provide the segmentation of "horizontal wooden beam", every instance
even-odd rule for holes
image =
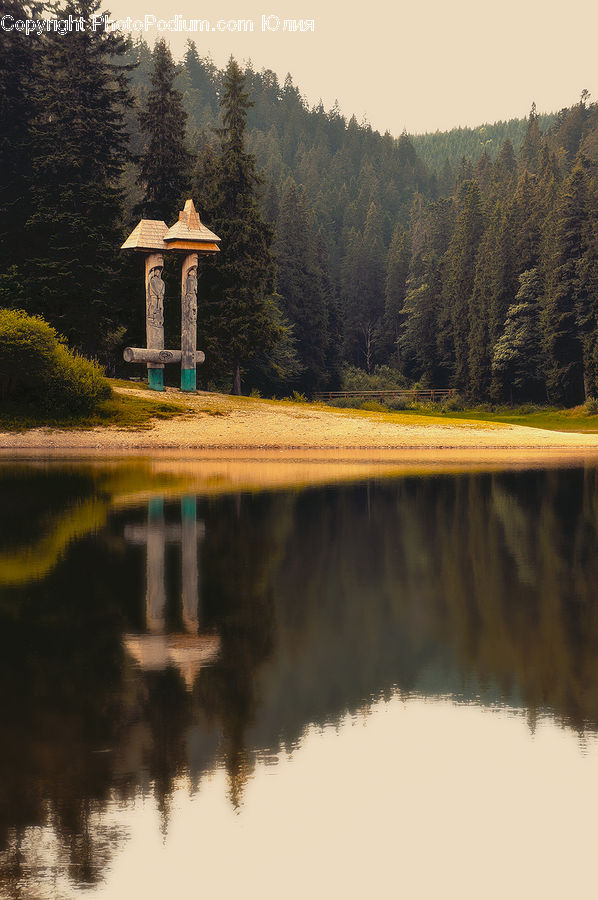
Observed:
[[[180,363],[182,356],[181,350],[155,349],[126,347],[123,352],[123,357],[126,362],[133,363],[148,363],[159,364]],[[205,360],[205,353],[198,349],[195,354],[196,364],[202,364]]]

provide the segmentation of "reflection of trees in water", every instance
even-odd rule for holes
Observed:
[[[25,878],[31,897],[35,889],[36,866],[48,868],[41,846],[47,837],[31,828],[49,825],[59,842],[53,851],[55,866],[81,884],[96,882],[122,836],[107,827],[105,812],[112,799],[131,799],[140,787],[155,794],[165,829],[176,778],[190,773],[193,786],[222,759],[229,774],[231,799],[237,803],[252,766],[244,737],[257,705],[253,675],[272,648],[273,594],[269,583],[285,540],[284,510],[289,500],[282,494],[250,499],[240,497],[209,504],[214,528],[202,551],[204,574],[201,590],[206,597],[206,625],[221,632],[222,645],[218,667],[203,670],[191,694],[176,668],[138,673],[123,651],[123,633],[139,622],[139,608],[145,604],[145,567],[142,548],[129,550],[122,536],[128,512],[114,515],[106,533],[71,547],[67,558],[46,580],[27,589],[18,586],[4,593],[0,631],[0,696],[3,711],[4,739],[0,746],[0,772],[7,773],[0,785],[0,846],[3,886],[17,897]],[[173,565],[168,573],[168,593],[177,601],[182,585]],[[169,620],[180,620],[180,610],[166,610]],[[15,673],[20,673],[16,692]]]
[[[197,788],[203,775],[222,763],[228,774],[231,803],[237,806],[258,754],[293,746],[310,723],[332,722],[393,691],[474,696],[481,689],[526,706],[532,719],[542,708],[579,730],[598,727],[598,609],[594,587],[597,582],[598,480],[596,469],[575,470],[410,479],[288,493],[253,495],[198,501],[206,533],[201,549],[201,628],[221,636],[218,662],[202,671],[190,692],[177,669],[139,673],[122,650],[122,634],[143,630],[139,615],[144,603],[145,558],[141,548],[127,546],[123,536],[130,512],[115,513],[97,539],[83,539],[43,583],[6,592],[0,624],[0,690],[4,737],[0,745],[1,787],[0,839],[4,848],[4,885],[16,885],[26,869],[18,848],[31,841],[31,825],[50,824],[59,839],[64,867],[78,883],[94,883],[121,837],[107,828],[104,812],[112,797],[129,799],[140,789],[155,792],[165,828],[175,779],[186,774]],[[170,548],[166,566],[169,596],[178,597],[177,551]],[[178,614],[172,606],[165,619],[175,624]]]

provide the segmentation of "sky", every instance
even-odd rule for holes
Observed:
[[[343,114],[365,120],[380,131],[419,133],[525,116],[534,100],[539,112],[552,112],[576,102],[584,88],[598,101],[598,65],[596,61],[596,35],[598,31],[598,4],[593,0],[571,0],[566,4],[552,0],[507,0],[485,4],[475,0],[420,0],[358,3],[353,0],[225,0],[210,4],[196,0],[108,0],[106,7],[115,18],[155,16],[169,22],[178,14],[186,20],[209,20],[210,32],[159,31],[153,27],[141,33],[150,44],[162,34],[169,42],[176,59],[182,56],[187,38],[195,39],[200,55],[210,55],[218,66],[224,65],[231,53],[241,62],[251,60],[255,69],[270,68],[283,80],[288,71],[311,106],[321,99],[328,110],[337,98]],[[218,24],[242,19],[253,22],[253,32],[217,31]],[[314,30],[283,31],[285,19],[314,22]]]

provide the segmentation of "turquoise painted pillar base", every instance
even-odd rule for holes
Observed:
[[[196,391],[196,367],[187,369],[183,368],[181,370],[181,391]]]
[[[148,518],[152,521],[163,518],[164,514],[164,498],[160,496],[149,498],[148,505]]]
[[[148,385],[151,390],[164,391],[164,374],[163,369],[148,368]]]
[[[195,496],[186,496],[181,499],[181,516],[183,520],[188,520],[195,521],[197,517],[197,502]]]

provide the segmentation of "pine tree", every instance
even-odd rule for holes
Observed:
[[[281,341],[288,341],[288,329],[273,298],[275,283],[275,265],[272,252],[273,232],[261,215],[258,191],[261,183],[254,157],[245,150],[246,118],[251,102],[245,87],[245,76],[232,56],[225,72],[221,102],[222,126],[216,130],[220,147],[206,151],[196,186],[200,212],[221,239],[221,253],[206,261],[202,278],[201,301],[198,323],[213,373],[232,375],[232,394],[241,394],[241,367],[256,357],[267,359]]]
[[[553,252],[548,264],[547,291],[544,313],[544,325],[547,354],[547,388],[550,402],[569,406],[582,401],[584,397],[584,371],[583,348],[580,321],[585,300],[583,286],[580,279],[582,261],[587,194],[586,176],[579,164],[574,170],[565,185],[556,210],[556,217],[551,241]]]
[[[514,400],[541,400],[544,393],[542,342],[540,324],[540,297],[541,283],[537,268],[524,272],[520,277],[520,288],[515,298],[515,302],[508,308],[504,329],[494,348],[492,363],[492,370],[496,384],[500,386],[500,395],[509,399],[512,404]]]
[[[536,104],[532,103],[527,126],[526,134],[520,151],[519,162],[520,172],[536,173],[538,168],[538,162],[541,144],[541,133],[536,108]]]
[[[503,143],[500,151],[495,163],[493,173],[493,179],[501,185],[506,187],[516,174],[517,168],[517,162],[514,151],[513,145],[510,139],[506,138]]]
[[[379,342],[379,328],[384,311],[384,289],[386,254],[383,242],[381,218],[375,204],[371,202],[368,212],[363,233],[355,231],[349,240],[347,253],[343,266],[343,284],[345,300],[345,351],[348,357],[354,364],[365,367],[369,373],[374,365]]]
[[[412,254],[404,304],[401,313],[402,322],[399,343],[401,354],[401,371],[410,378],[436,387],[442,384],[443,373],[440,368],[438,348],[438,334],[441,311],[443,261],[451,239],[454,212],[452,200],[443,198],[423,209],[420,198],[416,198],[411,217],[411,236]]]
[[[173,87],[176,71],[168,45],[163,38],[156,43],[153,53],[153,68],[151,76],[151,89],[147,96],[145,108],[139,113],[139,124],[147,141],[140,161],[139,184],[144,188],[144,197],[138,208],[139,214],[144,218],[163,220],[170,225],[180,209],[189,185],[191,164],[191,158],[185,146],[185,134],[187,115],[183,107],[182,94]]]
[[[398,223],[395,228],[388,254],[385,290],[384,327],[383,331],[386,351],[391,360],[399,365],[399,338],[401,333],[402,311],[405,300],[407,280],[409,271],[411,252],[409,236],[406,230]]]
[[[34,129],[34,160],[31,179],[32,204],[27,226],[30,260],[23,281],[25,304],[30,311],[43,314],[73,345],[92,355],[108,345],[122,315],[114,258],[121,243],[122,192],[119,183],[127,151],[127,138],[123,124],[124,112],[130,102],[126,67],[118,65],[129,44],[118,32],[88,29],[62,35],[48,33],[36,82],[38,113]],[[88,19],[100,10],[100,0],[68,0],[62,15]]]
[[[468,181],[461,186],[458,199],[459,209],[452,238],[444,260],[445,274],[443,281],[443,301],[444,327],[439,336],[444,365],[451,373],[451,382],[461,391],[469,390],[469,349],[468,345],[469,325],[469,303],[473,288],[476,258],[483,227],[479,189],[476,181]]]
[[[278,268],[277,289],[282,297],[285,314],[292,325],[302,372],[298,386],[301,391],[312,392],[323,385],[326,379],[326,363],[328,339],[328,327],[326,303],[322,291],[316,248],[316,237],[312,217],[303,192],[298,190],[294,181],[290,178],[285,187],[277,227],[277,238],[274,246]]]
[[[583,287],[582,325],[586,397],[598,398],[598,177],[594,177],[588,184],[587,213],[584,230],[583,254],[580,264],[580,280]]]
[[[15,279],[6,277],[12,270],[14,276],[26,263],[25,225],[31,208],[30,184],[29,179],[33,161],[33,126],[36,110],[34,99],[35,80],[41,57],[40,38],[34,34],[29,36],[15,29],[2,32],[0,42],[0,279],[6,280],[0,295],[7,303],[18,301]],[[27,4],[27,10],[21,0],[5,0],[2,15],[12,16],[12,21],[25,20],[30,15],[35,17],[40,11],[38,4]]]

